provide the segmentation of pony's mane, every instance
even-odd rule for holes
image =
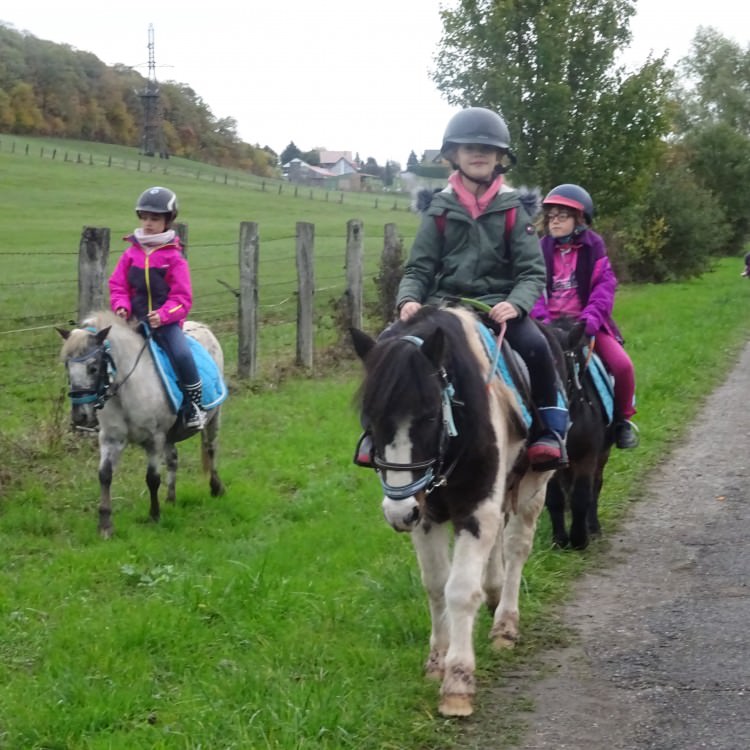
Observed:
[[[92,328],[98,331],[109,326],[111,327],[108,338],[118,341],[134,334],[133,329],[120,317],[108,310],[101,310],[90,313],[82,322],[80,327],[72,330],[69,336],[64,342],[60,354],[60,359],[64,361],[71,357],[79,356],[89,349],[91,345],[91,337],[93,332],[87,329]]]
[[[359,393],[363,415],[386,412],[393,417],[427,413],[440,397],[441,383],[435,375],[435,368],[415,344],[402,337],[414,336],[427,340],[440,328],[445,336],[446,368],[463,402],[461,412],[468,421],[477,420],[482,421],[488,418],[486,394],[482,379],[482,367],[477,360],[475,348],[469,346],[463,318],[450,311],[425,305],[405,324],[397,323],[385,332],[368,356],[366,376]],[[473,317],[471,313],[465,312],[466,317]]]

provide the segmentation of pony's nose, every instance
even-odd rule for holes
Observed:
[[[97,426],[97,421],[95,413],[91,410],[78,407],[74,407],[71,412],[71,417],[72,425],[75,427],[93,428]]]
[[[420,508],[415,497],[411,497],[400,500],[394,500],[385,496],[382,505],[382,509],[386,520],[396,531],[403,532],[411,532],[419,523],[421,517]]]

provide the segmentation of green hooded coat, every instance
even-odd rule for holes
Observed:
[[[477,299],[490,305],[506,300],[514,305],[522,317],[528,313],[542,294],[546,283],[546,269],[537,234],[517,190],[504,185],[482,214],[474,220],[461,203],[450,185],[434,196],[424,214],[408,258],[397,296],[397,307],[410,300],[438,305],[444,297],[465,297]],[[505,224],[508,210],[514,206],[516,210],[515,220],[506,243]],[[445,216],[442,230],[435,219],[440,216]]]

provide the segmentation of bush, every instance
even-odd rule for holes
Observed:
[[[699,186],[690,171],[681,165],[667,165],[655,177],[645,198],[645,205],[628,207],[618,218],[617,226],[612,229],[615,267],[620,268],[622,276],[634,281],[647,282],[661,282],[686,279],[698,276],[710,269],[715,258],[721,254],[729,241],[730,233],[724,210],[713,193]],[[623,264],[627,270],[622,273]]]

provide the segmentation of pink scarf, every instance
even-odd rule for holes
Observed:
[[[483,213],[499,191],[503,183],[502,175],[497,176],[482,195],[478,197],[467,189],[462,180],[460,173],[457,171],[451,174],[448,181],[453,188],[456,195],[459,201],[466,209],[474,220]]]

